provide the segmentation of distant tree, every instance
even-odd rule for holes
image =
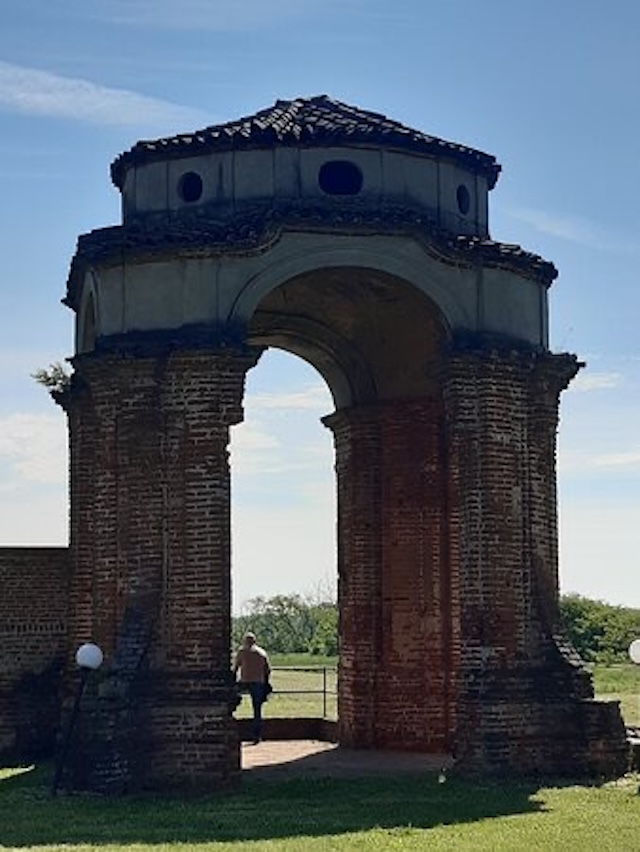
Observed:
[[[312,609],[312,616],[314,623],[314,632],[308,648],[309,652],[315,655],[334,656],[338,655],[338,609],[336,603],[324,603],[315,605]]]
[[[257,596],[246,603],[243,614],[233,619],[232,628],[234,647],[241,643],[243,635],[250,630],[259,637],[259,642],[272,652],[281,653],[307,653],[329,655],[336,655],[338,647],[337,606],[333,601],[309,599],[296,594],[267,597]]]
[[[640,637],[640,610],[612,605],[575,594],[561,596],[560,611],[565,632],[580,655],[585,661],[607,663],[628,661],[628,646],[636,638]]]
[[[338,606],[324,591],[312,596],[304,597],[296,594],[254,598],[247,602],[242,615],[233,619],[233,634],[234,646],[239,645],[245,632],[251,630],[257,634],[260,642],[274,653],[307,653],[333,656],[338,652]],[[633,640],[640,637],[640,610],[616,606],[571,593],[560,598],[560,611],[565,632],[585,662],[599,662],[606,663],[627,661],[628,647]]]

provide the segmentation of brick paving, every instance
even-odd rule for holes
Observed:
[[[359,777],[378,774],[417,773],[438,772],[443,768],[450,768],[453,763],[451,756],[419,753],[347,749],[336,744],[315,740],[264,741],[256,745],[242,743],[241,757],[242,769],[253,777],[267,778],[278,777]]]

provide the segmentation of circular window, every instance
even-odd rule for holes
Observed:
[[[179,179],[178,190],[179,194],[183,201],[188,202],[193,202],[197,201],[201,198],[203,191],[203,185],[202,178],[196,172],[187,172]]]
[[[328,195],[357,195],[362,188],[363,180],[362,173],[356,164],[348,161],[330,161],[323,164],[320,169],[318,179],[320,188]]]
[[[466,215],[468,214],[470,207],[470,195],[466,186],[462,184],[457,187],[456,196],[458,208],[461,214]]]

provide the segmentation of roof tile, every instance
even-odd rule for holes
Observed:
[[[212,151],[261,147],[275,145],[295,145],[305,141],[318,146],[346,143],[350,144],[367,143],[389,148],[397,148],[419,154],[445,156],[486,177],[490,188],[496,184],[500,168],[494,157],[477,150],[425,134],[394,121],[379,113],[363,110],[322,95],[305,99],[281,100],[254,115],[166,139],[141,141],[114,160],[111,169],[112,180],[118,188],[122,188],[126,172],[130,167],[166,157],[169,152],[172,157],[185,157]]]

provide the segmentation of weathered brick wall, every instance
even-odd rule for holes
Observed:
[[[378,685],[377,706],[383,739],[381,746],[445,752],[451,744],[451,629],[449,598],[449,565],[446,544],[447,516],[443,497],[446,475],[442,425],[442,405],[437,401],[426,399],[385,405],[381,414],[382,480],[382,603],[383,607],[381,671]]]
[[[589,771],[608,775],[624,769],[626,747],[621,716],[613,706],[595,713],[590,678],[559,636],[558,603],[555,444],[559,394],[579,368],[573,357],[543,354],[485,351],[453,356],[444,390],[450,440],[450,472],[456,509],[452,514],[451,536],[458,540],[459,562],[453,569],[458,573],[461,638],[458,679],[456,749],[461,766],[468,771],[518,773],[534,772],[579,775]]]
[[[26,760],[50,755],[54,748],[59,716],[59,677],[66,648],[70,562],[68,549],[53,547],[0,547],[0,757]]]
[[[443,367],[443,397],[402,400],[338,412],[324,420],[334,433],[338,496],[338,545],[341,648],[338,727],[343,745],[456,752],[461,768],[471,772],[614,773],[625,768],[626,745],[618,707],[593,701],[590,679],[559,634],[555,453],[559,395],[578,365],[569,356],[487,351],[454,353]],[[69,595],[67,655],[83,641],[97,641],[106,652],[105,667],[90,678],[69,765],[69,780],[78,786],[118,792],[143,787],[187,785],[200,788],[232,782],[239,772],[238,732],[231,715],[234,694],[230,686],[230,488],[228,458],[229,425],[240,421],[244,375],[259,353],[193,351],[154,356],[82,356],[65,404],[70,420],[73,578]],[[47,618],[60,629],[57,657],[63,650],[65,597],[56,619],[48,607]],[[67,665],[66,700],[71,700],[76,672]]]
[[[488,663],[503,666],[540,652],[535,641],[528,642],[525,608],[530,596],[530,569],[526,546],[528,530],[526,485],[529,474],[527,459],[527,434],[528,400],[517,357],[512,362],[497,355],[493,358],[480,355],[452,359],[446,392],[451,473],[455,481],[458,504],[458,529],[451,532],[458,538],[461,609],[461,663],[468,670],[484,670]]]
[[[324,419],[324,423],[333,430],[336,453],[338,520],[338,592],[340,648],[338,709],[340,741],[347,746],[374,747],[376,742],[376,704],[378,669],[382,639],[381,542],[380,538],[382,499],[381,489],[380,436],[378,413],[374,408],[348,412],[342,411]]]
[[[427,398],[337,413],[325,420],[335,435],[338,493],[340,638],[341,642],[339,701],[340,737],[345,745],[445,751],[451,743],[453,722],[452,663],[453,613],[451,606],[445,491],[446,483],[442,438],[442,406],[436,401]]]
[[[91,638],[104,648],[107,662],[87,693],[78,736],[83,745],[69,771],[80,785],[103,789],[123,789],[167,783],[183,784],[230,781],[239,771],[236,727],[230,714],[230,484],[228,462],[229,425],[240,421],[244,375],[259,354],[195,351],[148,357],[84,356],[76,359],[77,375],[68,401],[71,443],[72,545],[75,573],[71,593],[71,635],[74,645]]]
[[[338,492],[339,595],[341,627],[339,726],[341,743],[361,747],[412,748],[435,752],[455,750],[461,768],[470,772],[610,774],[623,770],[626,750],[622,720],[615,706],[594,703],[590,678],[559,632],[555,449],[559,395],[579,366],[573,357],[526,352],[485,351],[454,353],[443,369],[443,404],[433,399],[403,401],[340,412],[324,420],[334,433]]]

